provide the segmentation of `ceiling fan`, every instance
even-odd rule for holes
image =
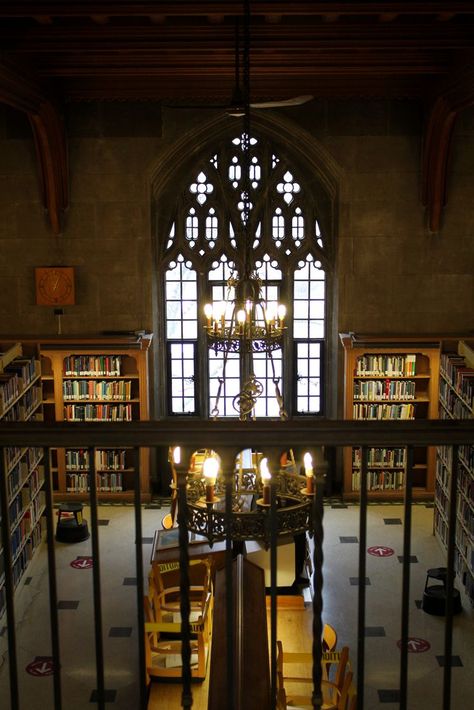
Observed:
[[[235,39],[235,71],[234,86],[230,102],[223,105],[214,105],[210,104],[202,105],[180,106],[180,108],[204,108],[208,109],[213,108],[223,109],[228,116],[237,117],[244,117],[247,109],[263,109],[282,108],[298,106],[313,100],[314,95],[300,95],[288,99],[258,102],[249,102],[250,92],[250,0],[243,0],[243,42],[242,63],[241,59],[240,34],[240,26],[239,17],[236,18]]]
[[[259,102],[254,103],[250,102],[250,0],[243,0],[243,15],[244,19],[243,32],[243,44],[242,79],[243,91],[241,85],[240,46],[239,38],[240,22],[236,17],[235,49],[235,79],[234,88],[230,104],[226,107],[226,111],[229,116],[240,117],[244,116],[245,112],[245,105],[247,102],[249,108],[256,109],[279,108],[297,106],[306,103],[314,98],[312,95],[302,95],[283,100]]]

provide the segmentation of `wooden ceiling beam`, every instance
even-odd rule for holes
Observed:
[[[438,233],[441,227],[442,213],[447,201],[447,178],[453,130],[459,113],[467,107],[474,105],[474,67],[468,67],[440,92],[433,101],[425,123],[423,146],[422,171],[422,201],[427,210],[428,227],[431,232]]]
[[[47,95],[39,83],[19,73],[7,65],[0,63],[0,101],[26,114],[32,127],[38,162],[43,205],[47,211],[51,227],[55,234],[60,234],[62,227],[62,216],[68,205],[68,176],[66,138],[63,121],[57,106]]]
[[[172,50],[179,51],[183,47],[217,51],[221,50],[232,51],[235,43],[235,30],[233,25],[225,24],[220,26],[218,34],[214,25],[203,25],[197,28],[165,24],[165,16],[153,15],[151,24],[125,27],[111,24],[61,27],[53,25],[26,29],[0,27],[0,40],[5,51],[13,51],[18,54],[51,54],[76,51],[86,54],[93,51],[146,52],[152,50],[156,52]],[[421,49],[473,49],[473,30],[470,24],[447,24],[436,22],[428,26],[411,25],[402,28],[392,23],[377,23],[369,25],[334,25],[324,23],[297,25],[271,24],[266,22],[252,29],[252,40],[251,49],[270,51],[275,47],[285,47],[298,50],[303,44],[319,51],[327,49],[336,52],[341,49],[354,50],[375,50],[414,47]]]
[[[287,16],[328,16],[332,14],[358,16],[395,13],[401,15],[435,15],[446,10],[446,0],[411,1],[389,0],[378,2],[375,7],[372,1],[360,2],[346,2],[334,0],[298,2],[287,2],[287,0],[255,0],[252,4],[252,16],[278,15]],[[93,14],[123,17],[150,16],[157,12],[156,0],[143,1],[123,0],[96,0],[90,1],[80,0],[64,2],[64,0],[5,0],[0,6],[0,17],[23,17],[44,15],[58,17],[87,17]],[[233,17],[243,14],[242,0],[236,0],[199,2],[167,0],[159,3],[160,14],[178,17],[205,17],[215,13]],[[449,11],[454,14],[474,14],[474,8],[471,0],[450,0]]]

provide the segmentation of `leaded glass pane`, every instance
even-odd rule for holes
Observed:
[[[309,336],[311,338],[324,338],[325,333],[324,332],[324,320],[313,320],[315,321],[310,321],[310,325]]]
[[[181,296],[180,282],[168,281],[165,286],[166,296],[167,300],[178,300]]]
[[[309,334],[309,328],[307,320],[301,320],[299,321],[294,321],[293,326],[293,331],[294,339],[303,338],[307,338]]]
[[[231,323],[233,290],[226,286],[230,277],[239,277],[231,254],[242,255],[243,241],[242,224],[250,224],[254,233],[248,235],[254,248],[255,268],[262,283],[262,296],[269,305],[279,302],[282,294],[290,294],[288,332],[294,336],[296,356],[293,373],[282,372],[282,351],[274,352],[275,376],[280,379],[284,373],[290,377],[290,388],[296,391],[297,412],[313,413],[320,408],[322,341],[325,336],[326,296],[325,273],[317,257],[323,241],[319,223],[312,215],[317,214],[317,207],[312,202],[314,191],[304,190],[303,175],[266,140],[241,133],[225,146],[210,151],[188,176],[187,185],[176,190],[178,204],[174,208],[173,221],[164,238],[167,248],[179,246],[181,252],[165,270],[165,331],[169,344],[172,358],[178,360],[169,366],[170,384],[169,395],[173,412],[196,413],[195,384],[195,360],[198,336],[200,341],[204,318],[201,307],[208,298],[215,305],[225,302],[224,317],[227,327]],[[250,368],[262,382],[263,392],[256,405],[256,416],[279,416],[278,404],[274,395],[273,371],[269,357],[263,354],[253,356],[253,366],[243,366],[239,354],[232,354],[227,361],[219,405],[219,416],[238,416],[231,403],[243,386],[242,373]],[[208,391],[210,412],[223,374],[223,355],[212,350],[199,355],[207,359],[209,372]],[[244,158],[243,151],[250,145],[249,175],[250,187],[249,194],[245,193]],[[303,246],[308,253],[294,269],[294,257]],[[188,354],[173,347],[178,344],[191,346]],[[258,308],[255,317],[263,325],[263,313]],[[216,260],[208,267],[213,255]],[[244,211],[251,210],[250,218]],[[199,273],[192,266],[197,265]]]
[[[181,377],[183,373],[183,364],[181,360],[177,360],[175,355],[171,362],[171,373],[172,377]]]

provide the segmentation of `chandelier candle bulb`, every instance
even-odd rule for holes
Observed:
[[[270,486],[271,474],[268,468],[268,458],[262,458],[260,465],[260,474],[263,486],[263,505],[270,505]]]
[[[313,474],[312,459],[311,455],[308,451],[303,458],[305,471],[305,475],[307,480],[306,488],[308,493],[311,494],[314,492],[313,483],[314,483]]]
[[[286,309],[285,305],[281,304],[279,304],[277,310],[278,317],[280,322],[280,327],[283,327],[283,324],[286,313]]]
[[[174,464],[179,465],[181,462],[181,455],[180,446],[176,446],[173,450],[173,460]]]
[[[203,467],[203,475],[205,480],[206,486],[206,503],[211,503],[215,501],[214,491],[218,470],[219,465],[217,459],[210,457],[205,460]]]
[[[211,304],[207,303],[204,307],[204,313],[207,320],[207,325],[209,329],[211,326],[212,319],[213,313],[213,308]]]
[[[244,333],[244,329],[246,318],[246,314],[245,310],[242,309],[237,312],[237,320],[239,324],[239,330],[242,335]]]

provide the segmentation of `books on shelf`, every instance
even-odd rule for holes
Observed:
[[[365,421],[410,421],[437,417],[438,380],[439,376],[439,343],[427,338],[405,336],[401,338],[364,335],[360,336],[354,333],[341,333],[340,337],[344,348],[345,380],[344,415],[346,419]],[[406,479],[407,462],[404,451],[399,447],[373,447],[368,449],[368,491],[380,497],[401,498]],[[432,497],[434,490],[435,447],[416,446],[413,453],[414,463],[411,473],[415,498]],[[360,491],[360,450],[356,447],[344,447],[344,498],[358,498]]]
[[[453,466],[457,466],[455,559],[455,569],[469,599],[474,607],[474,443],[459,446],[457,450],[458,460],[454,460],[453,447],[438,446],[437,453],[435,498],[435,533],[442,546],[447,547],[451,485]],[[466,343],[459,342],[457,352],[446,352],[441,355],[440,404],[440,417],[454,419],[474,419],[473,397],[474,393],[474,354]]]
[[[64,400],[127,400],[131,399],[132,393],[132,385],[131,380],[114,380],[110,381],[102,380],[68,380],[66,378],[63,382],[63,396]]]
[[[357,358],[355,376],[386,376],[393,377],[397,376],[401,377],[412,376],[416,374],[416,354],[405,354],[401,355],[395,354],[364,354]]]
[[[353,409],[353,418],[359,420],[406,420],[415,418],[415,408],[413,404],[408,403],[404,404],[398,403],[387,404],[361,403],[354,402]]]
[[[89,404],[68,404],[64,406],[64,419],[67,421],[132,421],[132,404]]]
[[[123,476],[122,472],[105,472],[96,474],[96,484],[98,492],[110,492],[115,493],[123,491]],[[90,490],[90,476],[89,472],[66,472],[66,491],[72,493],[88,493]]]
[[[41,464],[44,449],[37,447],[24,448],[17,446],[10,446],[3,449],[4,462],[8,495],[8,509],[11,562],[14,586],[17,586],[26,570],[33,553],[43,538],[43,514],[45,509],[44,476],[44,468]],[[42,399],[39,385],[40,365],[36,355],[36,346],[33,347],[33,354],[27,355],[21,342],[7,348],[1,348],[0,359],[0,419],[4,422],[25,421],[42,418]],[[0,574],[0,617],[4,611],[5,597],[3,566],[3,554],[0,554],[1,561]]]
[[[67,376],[93,376],[97,377],[104,376],[121,376],[121,369],[122,359],[120,355],[102,354],[104,355],[72,355],[64,357],[64,374]]]

